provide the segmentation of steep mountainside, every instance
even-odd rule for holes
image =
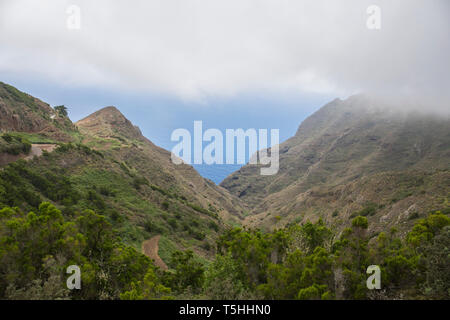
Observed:
[[[67,142],[73,140],[73,135],[77,132],[71,121],[65,116],[56,111],[47,104],[34,97],[22,92],[11,86],[4,83],[0,82],[0,132],[12,131],[37,134],[43,137]]]
[[[226,190],[203,178],[189,165],[177,166],[171,163],[170,153],[154,145],[114,107],[108,107],[98,111],[74,125],[65,115],[60,115],[46,104],[7,85],[2,85],[1,116],[0,157],[8,163],[0,169],[0,208],[6,206],[17,206],[25,210],[35,210],[43,200],[54,204],[70,217],[84,209],[91,209],[107,218],[125,242],[140,250],[142,242],[156,235],[161,235],[159,243],[161,257],[168,263],[171,252],[177,249],[193,249],[198,255],[206,257],[214,255],[214,242],[219,232],[231,221],[239,222],[242,211],[239,199]],[[41,156],[27,156],[26,160],[17,160],[18,154],[31,152],[30,142],[35,144],[47,142],[57,147],[51,152],[43,152]]]
[[[223,218],[230,219],[239,217],[243,212],[239,199],[231,195],[227,190],[200,176],[191,166],[183,164],[179,165],[172,164],[170,152],[155,145],[141,134],[140,130],[121,114],[119,110],[114,107],[106,107],[75,123],[83,135],[83,143],[98,150],[105,152],[115,158],[134,168],[143,176],[153,183],[168,190],[172,190],[181,193],[217,213]]]
[[[344,226],[350,218],[359,212],[370,216],[374,229],[384,229],[390,225],[404,224],[409,225],[413,219],[430,210],[449,206],[450,174],[450,121],[448,117],[427,116],[418,112],[399,112],[397,107],[365,95],[356,95],[344,101],[337,99],[324,106],[301,124],[295,136],[280,145],[280,171],[274,176],[261,176],[257,165],[247,165],[225,179],[221,185],[255,208],[245,222],[253,226],[278,227],[296,221],[315,220],[320,217],[337,226]]]

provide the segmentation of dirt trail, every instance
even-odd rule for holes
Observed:
[[[163,270],[168,270],[167,266],[162,259],[158,255],[160,234],[156,236],[151,238],[152,239],[147,240],[142,243],[142,250],[144,254],[153,260],[154,260],[155,265],[162,269]]]

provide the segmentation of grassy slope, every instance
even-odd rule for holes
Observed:
[[[25,209],[34,209],[37,203],[44,200],[54,203],[66,214],[86,208],[90,208],[101,214],[105,215],[117,230],[124,241],[140,250],[141,242],[157,234],[162,234],[171,247],[182,249],[190,248],[206,256],[211,255],[212,244],[223,224],[217,217],[194,210],[189,202],[185,200],[179,195],[154,186],[145,180],[136,184],[136,177],[115,160],[107,156],[103,156],[89,148],[64,145],[53,152],[27,162],[23,161],[6,166],[0,176],[0,192],[9,181],[17,189],[11,190],[5,187],[7,195],[1,197],[2,206],[19,206]],[[21,189],[36,195],[39,199],[36,203],[16,196],[21,193]],[[54,193],[64,185],[61,197]]]

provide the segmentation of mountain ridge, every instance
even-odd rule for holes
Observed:
[[[377,175],[395,173],[417,175],[417,179],[435,177],[433,171],[442,171],[446,177],[450,166],[450,123],[448,118],[420,114],[416,111],[404,112],[396,112],[392,105],[385,104],[366,95],[356,95],[344,100],[336,99],[321,108],[302,122],[294,136],[280,144],[280,168],[277,175],[265,177],[259,175],[258,165],[247,165],[225,179],[221,185],[253,207],[245,222],[252,226],[262,226],[266,228],[279,227],[297,221],[316,220],[320,217],[325,218],[327,222],[335,224],[337,219],[331,214],[340,207],[341,218],[348,222],[349,217],[375,200],[375,191],[359,194],[360,200],[355,204],[347,203],[349,195],[341,196],[347,200],[332,199],[331,203],[312,204],[314,200],[313,194],[339,193],[339,188],[344,188],[358,182],[363,178],[371,177],[374,190],[380,189]],[[422,199],[421,195],[415,195],[417,203],[423,201],[423,205],[416,205],[418,211],[426,211],[429,207],[438,206],[437,199],[442,196],[446,200],[444,187],[433,201]],[[386,199],[378,200],[383,209],[377,209],[376,217],[389,216],[390,221],[396,220],[388,213],[391,206]],[[408,210],[406,201],[400,210]]]

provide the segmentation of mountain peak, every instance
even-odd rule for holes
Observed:
[[[78,122],[81,122],[85,120],[90,118],[94,118],[101,119],[107,122],[114,122],[120,120],[127,120],[123,114],[114,106],[108,106],[98,110],[81,120]]]
[[[96,113],[114,113],[119,114],[123,116],[124,115],[120,112],[121,111],[116,108],[118,107],[112,106],[107,106],[95,112]]]
[[[133,139],[142,139],[142,134],[139,128],[135,126],[114,106],[107,106],[76,122],[76,124],[80,130],[92,135],[104,138],[119,136],[122,138]]]

